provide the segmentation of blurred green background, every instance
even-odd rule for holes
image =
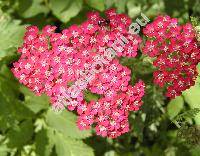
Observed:
[[[164,97],[164,91],[153,84],[152,83],[152,74],[153,68],[147,57],[141,55],[133,59],[122,58],[121,63],[129,67],[133,72],[131,81],[132,85],[139,78],[143,79],[147,85],[144,103],[141,110],[136,113],[131,113],[129,119],[131,130],[130,132],[116,139],[109,139],[96,136],[92,131],[79,131],[76,126],[76,116],[74,113],[65,111],[58,115],[51,111],[48,99],[45,95],[40,97],[36,96],[25,87],[19,84],[10,71],[13,62],[17,60],[19,56],[16,51],[17,47],[21,45],[26,25],[36,25],[40,28],[48,24],[55,25],[61,30],[73,24],[80,24],[85,20],[87,11],[97,10],[101,12],[111,7],[115,7],[119,13],[126,13],[134,20],[139,17],[141,12],[152,20],[159,14],[166,14],[179,19],[180,23],[184,23],[190,21],[190,16],[200,17],[200,0],[98,0],[0,0],[0,156],[95,156],[196,156],[200,156],[200,116],[199,112],[200,104],[200,78],[198,78],[195,86],[184,92],[182,96],[170,101]],[[89,101],[94,96],[87,95]]]

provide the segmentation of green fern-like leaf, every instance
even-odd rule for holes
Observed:
[[[200,109],[199,108],[196,108],[189,110],[181,114],[176,116],[172,122],[176,124],[176,123],[180,123],[186,121],[188,119],[194,118],[200,111]]]
[[[196,36],[198,41],[200,42],[200,19],[196,17],[191,17],[191,21],[194,28],[196,32]]]
[[[200,109],[199,108],[196,108],[189,110],[181,114],[176,116],[172,122],[179,128],[177,133],[177,137],[184,140],[188,143],[194,145],[200,144],[200,127],[196,125],[190,125],[189,120],[190,119],[195,118],[195,117],[200,111]]]
[[[194,145],[200,145],[200,127],[195,125],[191,126],[185,125],[180,128],[179,129],[177,135],[178,137],[183,139],[186,140],[187,143]]]

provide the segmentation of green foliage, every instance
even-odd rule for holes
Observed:
[[[50,136],[54,134],[52,133],[50,133],[47,129],[43,129],[39,131],[36,135],[35,142],[35,146],[36,148],[35,153],[38,155],[45,156],[49,156],[51,153],[53,149],[54,144],[53,143],[50,137]]]
[[[88,137],[92,134],[91,133],[89,130],[81,131],[77,128],[76,123],[77,118],[76,117],[73,113],[67,111],[63,111],[63,112],[59,114],[54,114],[56,113],[51,110],[50,109],[47,113],[46,120],[47,124],[52,128],[64,134],[64,136],[69,137],[76,139],[80,138],[79,139]]]
[[[186,140],[187,143],[195,145],[200,145],[200,129],[198,125],[191,125],[191,119],[196,118],[194,117],[200,113],[200,109],[198,108],[194,108],[196,109],[192,109],[181,114],[176,116],[172,121],[179,129],[178,128],[177,136],[182,139]]]
[[[105,7],[105,5],[104,0],[86,0],[86,3],[91,7],[96,9],[100,11],[104,11]]]
[[[35,114],[41,111],[41,110],[45,110],[45,109],[49,108],[49,100],[47,96],[46,95],[38,96],[37,96],[27,88],[23,86],[19,86],[21,87],[19,88],[21,93],[24,95],[27,95],[24,98],[23,104],[27,106],[25,107],[28,107],[31,111],[35,113]]]
[[[169,116],[170,119],[172,119],[180,113],[183,108],[184,104],[184,101],[182,97],[180,96],[178,97],[176,97],[176,99],[171,100],[167,106],[167,112]]]
[[[199,108],[200,110],[200,97],[199,99],[200,93],[200,77],[198,77],[196,81],[196,82],[195,86],[192,87],[184,92],[183,93],[184,98],[187,103],[188,104],[190,108],[194,109],[195,108]],[[199,126],[200,122],[200,114],[195,117],[195,121]],[[200,71],[200,65],[198,65],[198,71]]]
[[[83,1],[81,0],[72,0],[74,1],[68,0],[50,0],[50,4],[49,4],[51,9],[52,9],[53,14],[60,20],[65,23],[69,21],[72,17],[76,16],[80,11],[82,7]]]
[[[0,46],[0,62],[4,56],[12,55],[12,51],[13,52],[11,48],[15,47],[16,48],[21,44],[25,29],[24,30],[24,26],[20,26],[20,21],[18,20],[14,20],[9,17],[1,12],[1,9],[0,12]]]
[[[196,37],[199,42],[200,42],[200,19],[196,17],[191,17],[191,21],[196,32]]]
[[[187,120],[195,117],[200,111],[200,109],[199,108],[196,108],[186,111],[185,112],[181,114],[176,116],[173,121],[180,122],[184,121],[182,120]]]
[[[49,8],[44,5],[43,0],[19,0],[18,3],[18,7],[17,11],[20,16],[24,18],[28,18],[36,16],[35,15],[43,13],[46,14],[49,12]]]
[[[190,126],[184,125],[183,127],[182,125],[178,132],[178,137],[179,137],[186,140],[187,142],[188,143],[194,145],[200,145],[200,128],[196,126]]]
[[[65,156],[77,156],[81,154],[83,156],[93,156],[94,154],[92,149],[85,144],[80,140],[77,140],[69,138],[64,138],[66,137],[58,133],[55,133],[54,138],[55,143],[56,141],[56,150],[58,155]],[[59,144],[57,143],[60,142]]]
[[[31,120],[27,120],[25,121],[24,121],[18,125],[15,126],[11,128],[8,132],[7,136],[9,140],[8,143],[8,147],[16,147],[20,149],[21,148],[30,141],[33,134],[33,124]]]
[[[97,94],[94,94],[89,91],[85,91],[84,94],[84,99],[88,102],[92,101],[96,101],[101,97]]]
[[[152,83],[152,75],[154,68],[152,65],[152,60],[139,54],[135,59],[122,58],[120,62],[132,70],[134,74],[131,75],[131,85],[141,79],[147,84],[145,97],[143,99],[144,103],[140,111],[131,113],[129,117],[130,127],[130,132],[116,139],[100,138],[91,132],[95,129],[84,131],[79,131],[76,125],[77,115],[71,112],[64,111],[60,114],[56,114],[51,110],[48,97],[44,95],[40,96],[36,96],[27,88],[20,84],[13,76],[10,70],[12,63],[20,57],[16,49],[21,45],[26,25],[36,25],[42,27],[47,24],[56,25],[59,31],[64,28],[74,24],[79,24],[83,22],[88,11],[97,10],[101,12],[108,8],[115,7],[119,13],[126,13],[135,21],[136,17],[140,18],[140,13],[143,13],[152,20],[159,14],[168,14],[179,19],[183,23],[190,20],[189,17],[192,16],[191,20],[198,34],[199,30],[199,20],[200,12],[199,8],[200,4],[199,0],[174,0],[172,1],[162,0],[66,0],[0,0],[0,156],[6,156],[10,155],[15,156],[83,156],[133,156],[138,156],[142,155],[149,156],[160,156],[164,155],[169,156],[195,156],[199,155],[200,150],[199,146],[193,146],[199,144],[200,104],[200,79],[198,78],[195,86],[184,92],[182,96],[170,101],[164,97],[164,91]],[[87,101],[96,100],[100,97],[87,91],[84,94]]]

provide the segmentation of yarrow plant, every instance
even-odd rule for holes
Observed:
[[[77,124],[80,129],[88,129],[94,125],[97,134],[106,137],[115,138],[129,131],[128,115],[130,111],[138,111],[143,102],[141,100],[144,95],[144,90],[145,86],[143,81],[139,80],[134,86],[129,85],[131,70],[121,65],[118,60],[119,57],[136,57],[140,42],[142,41],[140,36],[136,34],[129,34],[128,29],[131,23],[131,19],[124,14],[117,14],[113,8],[105,12],[107,19],[103,19],[98,12],[92,12],[88,14],[88,19],[79,26],[73,25],[67,29],[65,29],[60,33],[55,33],[56,26],[45,26],[41,33],[36,26],[32,26],[28,27],[24,37],[24,42],[18,51],[21,55],[20,59],[14,63],[13,73],[18,78],[20,82],[28,87],[38,95],[44,93],[48,95],[54,108],[62,109],[65,107],[72,111],[76,110],[79,116]],[[126,38],[126,46],[120,49],[116,45],[116,57],[104,57],[107,55],[111,56],[108,49],[112,46],[117,39],[122,36]],[[94,101],[86,102],[84,98],[84,90],[100,95],[100,99]],[[88,72],[95,69],[95,75]],[[78,88],[79,92],[73,91]],[[86,81],[88,83],[81,83]],[[97,61],[99,63],[93,63]]]
[[[129,31],[133,26],[132,32],[140,30],[140,26],[146,25],[140,22],[131,24],[131,19],[124,14],[117,14],[113,8],[105,12],[106,18],[102,18],[98,12],[91,12],[87,14],[88,19],[80,25],[73,25],[59,33],[55,33],[56,27],[47,25],[41,31],[35,26],[28,27],[24,37],[24,43],[18,50],[21,55],[20,59],[14,63],[13,73],[18,78],[21,83],[25,85],[38,95],[45,93],[49,96],[54,110],[61,110],[66,108],[71,111],[76,111],[78,116],[77,125],[81,130],[87,129],[94,127],[97,134],[106,137],[115,138],[129,131],[129,126],[128,117],[131,111],[138,111],[142,104],[142,98],[145,92],[145,83],[140,79],[133,87],[129,82],[131,78],[131,69],[121,65],[119,59],[121,57],[126,57],[133,58],[137,56],[137,52],[142,41],[141,37],[137,34]],[[166,96],[172,98],[181,94],[181,92],[187,89],[194,84],[197,75],[196,66],[200,60],[200,50],[197,43],[192,25],[188,23],[185,25],[179,26],[177,20],[168,16],[158,16],[152,23],[147,25],[143,30],[147,38],[145,45],[142,49],[143,53],[155,59],[153,65],[158,69],[153,73],[155,83],[162,87],[166,87],[167,91]],[[86,101],[84,93],[86,91],[99,95],[99,100]],[[147,18],[142,15],[147,22]]]
[[[167,91],[166,96],[171,98],[175,98],[177,96],[181,95],[182,91],[186,90],[195,84],[195,80],[197,76],[197,71],[196,67],[200,60],[200,49],[198,45],[197,41],[195,37],[195,31],[190,23],[183,25],[179,25],[177,18],[171,18],[168,16],[158,16],[154,21],[146,26],[143,30],[144,36],[146,34],[147,40],[143,49],[143,53],[155,59],[153,65],[158,69],[153,73],[154,78],[154,82],[161,87],[166,87]]]

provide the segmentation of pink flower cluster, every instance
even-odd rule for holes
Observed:
[[[45,26],[41,33],[36,26],[29,26],[25,34],[23,46],[17,51],[21,53],[20,59],[14,63],[13,74],[19,79],[20,83],[24,84],[38,95],[45,93],[50,97],[52,105],[56,107],[66,107],[71,111],[76,110],[79,116],[77,123],[80,129],[87,129],[91,126],[94,125],[98,135],[111,137],[114,138],[121,135],[129,130],[128,117],[129,111],[135,111],[139,109],[142,104],[141,98],[144,96],[144,84],[141,80],[134,86],[129,85],[131,70],[121,65],[117,58],[122,56],[133,57],[137,56],[137,52],[141,39],[138,35],[128,33],[128,28],[131,22],[130,18],[123,14],[118,14],[112,9],[105,12],[107,19],[103,19],[97,12],[88,13],[88,19],[79,26],[73,25],[59,33],[55,33],[56,26]],[[116,46],[116,57],[111,60],[105,57],[106,50],[111,47],[120,36],[124,36],[128,41],[126,46],[120,49]],[[101,96],[98,101],[92,101],[88,103],[84,100],[84,90],[88,90]],[[79,90],[81,90],[76,97],[71,95],[72,93],[72,89],[71,85],[77,85]],[[99,71],[93,75],[89,72],[94,69]],[[99,64],[96,64],[95,61],[101,62],[104,65],[99,68]],[[90,80],[86,80],[86,77],[90,77]],[[86,81],[88,83],[79,83]]]
[[[145,88],[143,81],[140,80],[137,84],[133,87],[129,85],[124,93],[122,90],[121,92],[113,96],[112,99],[105,97],[104,97],[100,99],[96,102],[92,101],[87,105],[86,104],[84,108],[82,104],[80,109],[78,106],[78,112],[80,115],[78,119],[78,127],[81,129],[88,129],[93,123],[97,126],[95,128],[97,134],[105,137],[106,136],[113,138],[120,136],[120,135],[129,131],[129,126],[128,119],[129,111],[135,111],[139,110],[139,109],[142,104],[141,98],[144,96],[144,86]]]
[[[153,65],[158,69],[153,73],[154,78],[154,82],[161,87],[166,87],[167,91],[166,96],[172,98],[181,95],[182,91],[186,90],[191,86],[195,84],[195,80],[197,76],[197,71],[196,66],[200,60],[200,49],[197,44],[195,37],[195,33],[193,29],[191,24],[188,23],[184,25],[178,25],[178,20],[175,18],[171,18],[168,16],[158,16],[153,22],[149,24],[143,29],[143,33],[147,36],[147,40],[143,49],[143,53],[151,57],[155,58]]]

